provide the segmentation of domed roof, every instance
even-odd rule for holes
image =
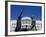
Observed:
[[[22,25],[31,25],[32,22],[30,17],[24,17],[20,20],[22,20],[21,24],[22,22]]]
[[[29,17],[23,17],[21,20],[27,19],[30,20],[32,19]]]

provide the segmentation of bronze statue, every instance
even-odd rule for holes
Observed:
[[[36,25],[35,17],[33,15],[31,18],[32,20],[31,29],[32,31],[34,27],[36,31],[37,30],[35,25]]]
[[[22,11],[17,20],[17,25],[15,31],[21,31],[21,19]]]

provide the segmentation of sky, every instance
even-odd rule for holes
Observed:
[[[21,18],[24,17],[29,17],[34,16],[36,20],[41,20],[42,19],[41,14],[42,16],[42,7],[40,6],[32,6],[20,5],[11,5],[11,9],[10,7],[11,13],[11,20],[17,20],[17,19],[21,12],[22,12]]]

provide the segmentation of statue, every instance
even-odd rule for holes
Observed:
[[[33,15],[31,18],[32,20],[31,29],[32,31],[34,27],[36,31],[37,30],[35,24],[36,24],[35,17]]]
[[[18,32],[16,31],[21,31],[21,19],[22,11],[17,20],[17,25],[15,31]]]

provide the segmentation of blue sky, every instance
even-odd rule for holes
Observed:
[[[20,5],[11,5],[11,20],[16,20],[20,14],[23,9],[23,13],[21,17],[29,17],[34,16],[36,20],[41,20],[42,18],[41,19],[42,11],[42,7],[40,6],[28,6],[24,5],[26,6],[22,5],[24,6]]]

